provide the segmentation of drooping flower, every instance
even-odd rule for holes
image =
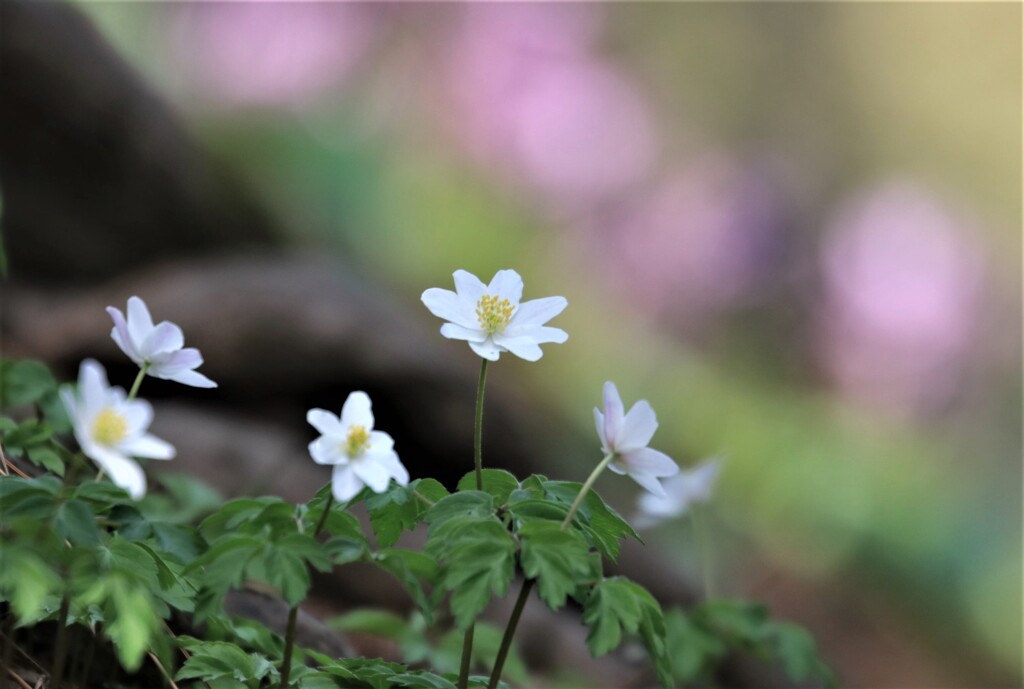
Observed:
[[[529,361],[537,361],[543,354],[540,343],[564,343],[569,337],[564,330],[543,325],[549,320],[562,312],[567,305],[567,299],[559,296],[542,298],[521,303],[523,280],[515,270],[498,270],[488,286],[468,271],[458,270],[453,275],[456,291],[434,288],[427,289],[420,298],[433,314],[447,321],[440,329],[441,334],[450,339],[465,340],[477,355],[495,362],[502,352],[509,352]]]
[[[615,385],[609,381],[604,384],[604,410],[594,409],[596,428],[605,453],[614,457],[608,467],[615,473],[627,475],[648,491],[659,496],[664,496],[665,492],[658,478],[675,475],[679,470],[677,464],[664,453],[647,447],[658,425],[655,413],[646,400],[640,400],[625,414],[621,398]]]
[[[63,386],[60,393],[65,408],[72,423],[75,436],[84,454],[93,460],[114,483],[123,488],[136,500],[140,499],[146,492],[146,479],[143,470],[131,457],[167,460],[175,456],[174,446],[146,432],[153,418],[153,409],[149,403],[140,399],[127,400],[123,388],[109,386],[105,370],[95,360],[86,360],[81,363],[77,392],[69,386]]]
[[[637,503],[638,514],[633,523],[638,528],[648,528],[670,519],[682,516],[695,504],[708,501],[710,497],[721,468],[721,460],[714,458],[706,461],[688,470],[683,470],[666,480],[663,485],[666,495],[660,496],[645,493],[640,496]]]
[[[342,503],[356,496],[365,485],[376,493],[387,491],[391,478],[404,487],[409,481],[409,475],[393,448],[395,442],[389,434],[375,430],[370,398],[365,392],[358,391],[350,394],[342,408],[340,417],[318,407],[307,412],[307,421],[323,434],[309,445],[310,456],[319,464],[333,466],[332,489],[334,497]]]
[[[201,388],[215,388],[217,384],[202,374],[194,370],[204,362],[197,348],[184,348],[184,337],[180,327],[170,321],[163,321],[155,326],[144,300],[134,295],[127,302],[127,319],[119,309],[110,306],[106,309],[115,322],[110,336],[123,352],[151,376]]]

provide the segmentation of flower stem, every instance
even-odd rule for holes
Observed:
[[[133,400],[136,396],[143,380],[148,370],[149,366],[148,364],[144,364],[141,368],[128,394],[127,399],[128,401]]]
[[[477,490],[483,490],[482,467],[482,427],[484,395],[487,372],[488,360],[483,358],[481,367],[476,400],[474,438],[474,457],[476,477],[476,484]]]
[[[476,399],[474,431],[474,461],[476,484],[477,490],[483,490],[482,465],[482,432],[484,393],[485,389],[488,362],[487,358],[482,359]],[[472,652],[475,623],[469,626],[465,633],[457,689],[467,689],[468,681]]]
[[[523,609],[536,579],[525,579],[511,614],[496,657],[487,689],[496,689],[500,680],[502,669],[510,649],[513,637]]]
[[[62,598],[57,617],[58,628],[54,648],[54,658],[50,676],[50,686],[56,689],[63,689],[63,675],[67,652],[67,618],[69,610],[69,597],[66,593]]]
[[[287,624],[284,653],[281,670],[281,678],[280,689],[286,689],[288,686],[291,667],[293,650],[295,638],[298,609],[298,604],[290,609]]]
[[[561,530],[565,530],[571,522],[575,514],[578,510],[584,499],[598,477],[611,462],[615,455],[611,453],[603,458],[587,479],[573,503],[561,526]]]
[[[705,599],[710,600],[715,596],[710,547],[707,537],[707,523],[702,512],[702,507],[694,504],[690,514],[698,552],[698,557],[701,563],[701,575]]]
[[[316,526],[313,536],[315,538],[319,535],[326,523],[334,498],[333,493],[331,493],[324,507],[323,513]]]

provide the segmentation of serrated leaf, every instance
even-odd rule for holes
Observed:
[[[591,546],[601,551],[603,555],[613,561],[617,558],[620,548],[620,541],[629,536],[642,542],[638,534],[616,511],[604,503],[596,491],[590,490],[585,497],[573,520],[573,524],[582,531]],[[547,481],[543,484],[546,496],[563,504],[570,505],[574,502],[582,487],[580,483],[559,481]]]
[[[65,469],[64,461],[57,452],[50,448],[37,446],[28,449],[27,454],[29,459],[34,465],[39,466],[59,476],[64,477]]]
[[[391,676],[391,682],[396,686],[408,687],[412,689],[456,689],[456,685],[451,681],[437,675],[424,671],[417,672],[408,672]]]
[[[448,491],[438,482],[432,479],[419,479],[406,486],[393,485],[386,493],[371,495],[365,500],[370,511],[371,525],[380,547],[390,547],[396,543],[403,530],[411,530],[422,521],[429,508],[434,504],[448,496]]]
[[[22,360],[14,361],[6,359],[0,361],[0,408],[4,408],[35,403],[47,394],[56,390],[56,381],[47,367],[41,362],[33,360]]]
[[[527,577],[537,579],[539,594],[552,610],[557,610],[565,604],[566,597],[585,581],[590,573],[587,544],[576,531],[562,531],[555,522],[538,520],[525,524],[518,532],[521,546],[520,563]]]
[[[374,554],[373,560],[382,568],[394,575],[403,585],[410,594],[417,605],[428,619],[432,619],[433,607],[430,602],[423,584],[424,581],[433,583],[437,576],[437,564],[429,555],[416,551],[397,549],[386,549]]]
[[[10,603],[21,624],[38,618],[48,600],[62,590],[62,581],[53,568],[29,548],[4,541],[0,545],[0,595]]]
[[[406,631],[408,626],[405,619],[391,612],[383,610],[366,608],[359,608],[327,621],[328,626],[342,632],[351,632],[371,634],[393,639],[399,639]]]
[[[463,491],[452,494],[435,503],[424,515],[424,519],[430,526],[432,530],[440,526],[445,522],[451,519],[463,517],[484,517],[492,515],[494,510],[494,499],[489,493],[475,491]]]
[[[157,628],[158,619],[153,607],[152,600],[147,590],[132,583],[122,576],[111,576],[108,582],[108,595],[112,605],[113,613],[108,619],[104,627],[105,633],[114,643],[120,662],[128,672],[134,672],[139,668],[145,653],[149,649],[150,640]]]
[[[493,496],[495,505],[503,505],[508,499],[510,494],[519,487],[519,482],[514,475],[507,471],[499,469],[481,469],[483,487],[479,489]],[[460,492],[477,490],[476,481],[476,472],[474,471],[463,476],[458,483],[457,488]]]
[[[77,499],[72,499],[63,503],[58,507],[54,523],[54,528],[58,535],[76,545],[91,547],[99,544],[100,540],[95,515],[84,501]]]

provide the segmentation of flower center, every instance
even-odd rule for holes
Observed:
[[[106,407],[95,418],[92,429],[92,436],[97,443],[107,446],[115,445],[126,437],[128,432],[128,425],[126,419],[111,407]]]
[[[504,331],[512,317],[513,307],[509,300],[493,295],[485,295],[477,302],[476,313],[481,328],[489,334]]]
[[[362,454],[369,446],[369,433],[365,427],[361,425],[354,425],[350,427],[347,435],[345,449],[349,457],[356,457]]]

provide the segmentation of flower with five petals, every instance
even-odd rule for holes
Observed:
[[[84,360],[80,367],[77,392],[69,386],[63,386],[60,391],[61,398],[73,426],[74,434],[84,454],[96,462],[115,484],[123,488],[136,500],[140,499],[146,492],[146,479],[142,468],[131,457],[138,457],[167,460],[175,456],[174,446],[146,432],[153,418],[153,409],[148,402],[138,399],[128,400],[122,387],[109,387],[105,371],[99,363],[93,360]]]
[[[365,485],[378,494],[386,491],[392,478],[400,485],[408,485],[409,475],[393,448],[395,443],[388,433],[373,430],[374,424],[370,398],[365,392],[358,391],[350,394],[342,408],[340,417],[318,407],[307,412],[307,421],[323,435],[309,444],[310,455],[317,464],[333,465],[332,490],[334,497],[340,502],[345,502],[356,496]]]
[[[636,528],[649,528],[669,519],[684,516],[694,504],[706,502],[711,498],[713,488],[721,469],[721,459],[715,458],[706,461],[692,468],[683,470],[664,481],[663,485],[666,495],[660,496],[644,493],[638,498],[638,514],[634,521]]]
[[[640,400],[625,414],[621,398],[615,385],[610,381],[605,383],[603,392],[604,410],[594,409],[596,428],[606,455],[614,457],[608,467],[615,473],[627,475],[644,488],[655,495],[664,496],[665,492],[658,478],[675,475],[679,470],[677,464],[665,454],[647,447],[658,425],[655,413],[646,400]]]
[[[120,349],[149,375],[200,388],[215,388],[217,384],[202,374],[194,370],[204,362],[198,348],[184,348],[184,337],[180,327],[167,320],[155,325],[143,300],[133,295],[127,302],[127,317],[118,309],[111,306],[106,309],[113,319],[115,325],[110,335]]]
[[[515,270],[499,270],[488,285],[467,271],[457,270],[453,275],[456,292],[435,287],[424,291],[421,298],[426,307],[435,315],[447,321],[441,328],[441,334],[450,339],[465,340],[477,355],[494,362],[506,351],[529,361],[537,361],[543,354],[539,344],[550,343],[564,343],[569,337],[564,330],[543,325],[567,307],[567,299],[557,296],[521,302],[524,281]]]

